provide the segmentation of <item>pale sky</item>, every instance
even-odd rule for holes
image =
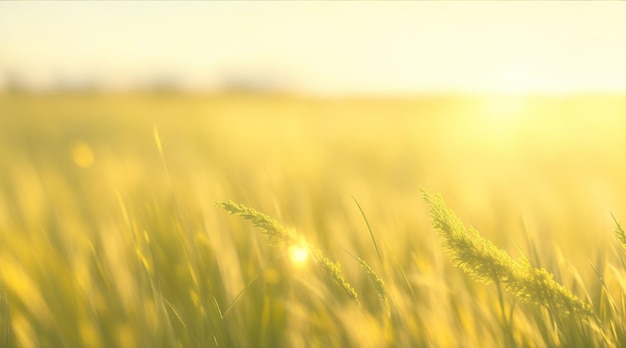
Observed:
[[[14,2],[0,2],[0,87],[10,76],[36,88],[48,88],[63,80],[71,84],[93,81],[107,87],[124,88],[145,84],[158,78],[172,78],[188,88],[214,89],[226,79],[240,79],[255,82],[268,79],[297,92],[319,94],[401,94],[446,92],[626,92],[626,2],[572,2],[278,2]]]

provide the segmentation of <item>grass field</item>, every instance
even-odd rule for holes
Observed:
[[[626,347],[626,251],[615,236],[616,220],[626,223],[626,102],[622,96],[526,97],[427,97],[411,99],[320,99],[280,96],[236,95],[7,95],[0,95],[0,347],[450,347],[605,346]],[[265,232],[237,215],[242,206],[215,205],[233,200],[273,220]],[[590,310],[567,310],[549,274]],[[440,193],[450,211],[444,211],[438,198],[422,192]],[[452,212],[468,227],[473,226],[481,236],[460,227]],[[457,237],[469,244],[454,244]]]

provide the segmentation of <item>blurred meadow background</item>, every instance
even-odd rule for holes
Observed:
[[[617,2],[393,3],[11,3],[0,3],[0,347],[385,347],[626,346],[626,251],[615,237],[616,220],[626,222],[626,4]],[[440,193],[461,220],[515,259],[524,255],[592,307],[597,316],[590,331],[505,292],[499,302],[500,285],[479,283],[455,266],[442,247],[419,189]],[[329,259],[339,263],[346,279],[358,293],[359,305],[352,301],[309,254],[294,254],[283,244],[272,246],[255,227],[215,206],[230,199],[270,216],[320,249]],[[364,259],[386,287],[386,303],[356,258]]]

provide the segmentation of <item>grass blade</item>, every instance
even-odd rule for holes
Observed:
[[[369,233],[375,248],[381,267],[383,267],[383,262],[382,257],[372,230],[367,218],[361,206],[353,194],[352,197],[358,208],[366,224]]]

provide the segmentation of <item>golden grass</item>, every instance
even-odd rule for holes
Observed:
[[[515,117],[500,118],[487,98],[356,99],[322,100],[280,96],[0,95],[0,346],[13,347],[304,347],[429,347],[626,346],[626,252],[621,248],[623,229],[616,223],[626,215],[625,113],[622,95],[524,99]],[[227,204],[233,212],[250,217],[279,244],[269,248],[263,237],[250,231],[250,227],[216,209],[214,202],[230,200],[246,204]],[[447,205],[430,195],[441,233],[433,231],[428,204],[420,203],[420,186],[441,194]],[[311,257],[300,266],[288,261],[288,245],[304,242]],[[345,283],[358,295],[359,307],[348,290]],[[476,278],[493,281],[489,286],[475,282]],[[456,269],[460,263],[470,274]],[[465,228],[461,220],[477,228]]]

